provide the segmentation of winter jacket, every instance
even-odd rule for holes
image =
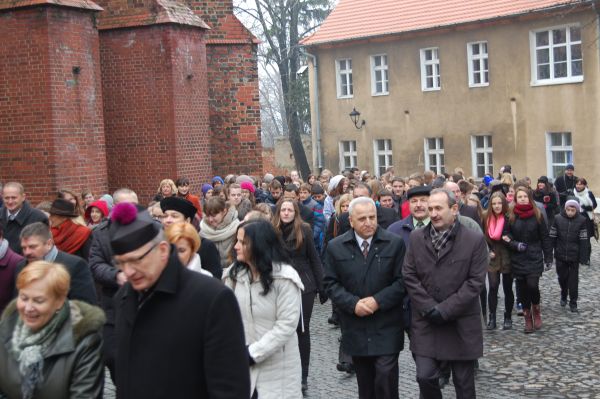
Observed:
[[[16,271],[17,265],[25,258],[8,248],[7,251],[2,259],[0,259],[0,314],[6,306],[12,300],[15,287]]]
[[[536,189],[533,193],[533,197],[536,202],[542,203],[545,209],[548,216],[552,219],[552,215],[555,215],[560,210],[554,190],[550,191]]]
[[[483,340],[479,296],[484,285],[488,262],[488,252],[483,234],[459,224],[451,234],[448,242],[438,253],[434,250],[430,233],[431,225],[414,231],[410,236],[408,249],[402,270],[406,289],[411,300],[412,312],[410,349],[416,355],[442,360],[473,360],[483,356]],[[434,307],[438,309],[445,321],[443,324],[434,324],[423,315]]]
[[[489,251],[494,253],[494,258],[489,261],[488,271],[493,272],[497,272],[506,274],[511,272],[511,259],[508,244],[501,237],[510,234],[508,217],[504,215],[504,224],[500,239],[498,240],[494,240],[489,237],[487,230],[485,232],[485,238],[488,245]],[[492,213],[492,210],[487,211]]]
[[[554,183],[555,188],[559,195],[560,199],[560,205],[561,209],[562,209],[569,196],[572,196],[576,189],[576,182],[578,178],[577,176],[568,177],[567,175],[562,175],[557,177]]]
[[[0,222],[4,229],[3,237],[8,241],[11,249],[19,254],[22,254],[22,250],[20,242],[20,234],[23,228],[28,225],[37,222],[43,222],[48,224],[48,219],[44,213],[39,210],[32,208],[28,202],[24,201],[20,210],[14,220],[9,220],[8,215],[8,210],[5,208],[0,208]]]
[[[589,261],[589,244],[587,226],[587,218],[581,214],[577,214],[572,218],[567,217],[564,211],[561,215],[557,215],[550,230],[549,235],[551,241],[555,259],[564,262],[585,263]]]
[[[511,267],[513,275],[517,276],[538,275],[542,274],[544,267],[544,263],[548,263],[552,262],[552,244],[549,238],[546,223],[542,217],[539,223],[534,215],[525,219],[520,218],[516,215],[513,224],[509,224],[509,236],[511,239],[509,246],[511,253]],[[519,242],[527,244],[526,248],[523,252],[519,252],[518,247]]]
[[[325,218],[323,214],[323,206],[315,200],[309,197],[308,199],[302,202],[303,205],[312,210],[314,217],[313,236],[313,240],[318,253],[321,253],[323,247],[323,243],[325,232]]]
[[[292,266],[285,264],[274,264],[272,274],[273,280],[270,291],[262,296],[263,288],[260,281],[251,281],[249,270],[243,270],[238,273],[235,281],[230,278],[230,267],[224,271],[223,278],[224,284],[232,289],[238,301],[241,311],[248,353],[255,363],[250,367],[251,391],[257,390],[259,399],[301,399],[301,368],[299,348],[296,331],[301,315],[301,292],[304,288],[300,278]]]
[[[399,353],[403,348],[403,321],[402,302],[405,293],[401,270],[406,247],[400,238],[378,226],[372,239],[366,260],[356,239],[354,230],[352,229],[332,240],[328,245],[325,257],[325,268],[324,285],[327,295],[337,307],[342,329],[342,350],[352,356],[379,356]],[[375,313],[366,317],[359,317],[354,313],[358,300],[372,295],[380,307]],[[388,210],[395,213],[393,209]]]
[[[311,240],[312,233],[308,225],[304,224],[302,228],[303,238],[303,242],[299,249],[295,247],[295,242],[287,242],[288,237],[283,237],[283,240],[286,241],[286,249],[291,259],[292,265],[300,277],[304,288],[304,293],[309,293],[322,292],[323,288],[323,275],[322,264],[313,242]]]
[[[139,295],[128,282],[115,295],[116,388],[118,398],[135,399],[196,398],[235,399],[248,398],[250,394],[250,382],[248,359],[244,341],[243,328],[238,305],[233,293],[220,282],[184,267],[179,260],[174,245],[170,245],[171,252],[167,263],[149,295],[140,304]]]
[[[44,354],[43,371],[43,380],[38,383],[34,395],[36,399],[79,398],[101,399],[104,383],[104,370],[101,351],[102,341],[101,332],[104,321],[104,314],[98,307],[77,301],[71,301],[71,314],[59,329],[56,337]],[[0,322],[0,397],[11,399],[21,398],[21,377],[18,364],[13,354],[9,352],[10,344],[15,326],[19,317],[15,300],[7,307]],[[77,314],[77,318],[72,317]]]

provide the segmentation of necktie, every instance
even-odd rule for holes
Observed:
[[[417,225],[416,226],[417,229],[424,227],[424,223],[422,221],[418,221]]]
[[[362,253],[365,259],[367,258],[368,252],[369,244],[365,239],[362,244],[362,249],[363,247]]]

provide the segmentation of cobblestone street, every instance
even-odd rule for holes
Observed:
[[[484,331],[485,356],[479,361],[480,365],[476,380],[477,391],[479,398],[600,398],[600,343],[597,338],[600,327],[600,311],[596,309],[597,299],[600,295],[600,246],[592,239],[593,252],[591,266],[580,266],[580,285],[579,314],[574,314],[559,305],[559,289],[555,270],[544,273],[540,283],[542,295],[542,314],[544,325],[541,331],[526,336],[523,332],[523,319],[513,314],[514,329],[509,331],[498,329],[494,331]],[[316,304],[312,320],[312,348],[308,398],[337,399],[358,397],[355,377],[336,371],[339,331],[326,323],[331,307],[329,302],[323,306]],[[406,339],[405,349],[400,356],[400,397],[417,398],[418,393],[413,362]],[[445,398],[455,398],[451,383],[443,391]],[[105,398],[114,398],[114,389],[108,381]],[[499,316],[503,311],[503,302],[500,298],[498,308]]]

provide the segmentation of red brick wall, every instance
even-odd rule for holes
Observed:
[[[256,50],[256,46],[248,44],[237,44],[219,45],[213,44],[207,46],[210,109],[210,121],[212,132],[212,147],[213,169],[215,174],[225,175],[229,173],[239,174],[260,175],[262,171],[262,148],[260,140],[260,112]]]
[[[111,190],[126,186],[136,190],[142,203],[146,202],[155,194],[160,181],[165,178],[175,179],[184,174],[192,180],[194,193],[199,191],[201,183],[209,177],[210,171],[208,109],[205,49],[201,29],[169,25],[157,25],[148,27],[101,31],[100,40],[103,90],[105,101],[104,112],[109,168],[109,185]]]
[[[106,164],[99,63],[98,37],[91,12],[68,8],[44,6],[0,12],[0,35],[2,42],[0,46],[0,181],[16,180],[23,183],[32,202],[53,197],[58,188],[69,188],[79,192],[85,187],[97,193],[106,191]],[[73,74],[73,66],[80,66],[80,74]]]

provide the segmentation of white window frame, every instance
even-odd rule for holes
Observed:
[[[335,61],[336,73],[336,85],[337,97],[338,99],[353,98],[353,91],[352,66],[348,68],[348,63],[349,61],[351,66],[353,60],[350,58],[342,58]],[[346,75],[348,91],[350,93],[342,94],[342,74]],[[346,68],[341,70],[340,64],[342,61],[346,61]]]
[[[493,144],[492,135],[488,134],[483,134],[479,135],[471,135],[471,145],[472,167],[472,175],[478,178],[483,178],[486,173],[490,173],[493,177]],[[484,154],[484,161],[483,165],[479,165],[477,162],[477,154]],[[484,143],[483,147],[477,147],[477,137],[483,137]],[[479,176],[478,170],[478,166],[484,166],[484,174]]]
[[[373,96],[389,95],[389,79],[388,58],[387,54],[370,55],[371,84],[371,92]],[[378,92],[377,89],[377,85],[378,81],[376,77],[377,72],[381,72],[381,81],[382,91]],[[375,61],[377,57],[381,58],[380,66],[375,66]]]
[[[441,90],[441,81],[440,64],[439,47],[431,47],[429,48],[424,48],[420,49],[421,78],[421,83],[422,91],[437,91]],[[431,66],[433,74],[431,76],[433,80],[433,86],[428,88],[427,84],[427,80],[428,76],[426,71],[427,66]],[[426,60],[426,52],[431,50],[432,60]]]
[[[340,170],[344,170],[348,168],[357,167],[357,144],[356,140],[341,140],[339,143],[339,157]],[[350,165],[345,165],[345,157],[350,157]],[[344,143],[349,143],[349,151],[344,150]]]
[[[581,38],[583,33],[580,24],[568,24],[530,31],[531,82],[531,86],[537,86],[563,84],[583,82],[584,78],[583,63],[583,46]],[[554,78],[554,48],[563,46],[563,44],[554,45],[553,40],[552,31],[559,29],[566,29],[566,41],[564,45],[566,47],[567,59],[566,65],[567,67],[567,77]],[[538,79],[538,70],[537,49],[548,49],[549,57],[548,63],[550,70],[550,77],[545,79]],[[572,67],[571,46],[578,44],[581,48],[582,75],[572,76]],[[536,34],[542,32],[548,32],[548,45],[537,47]],[[571,41],[571,28],[578,28],[580,31],[580,40],[576,41]]]
[[[445,172],[445,155],[443,141],[443,137],[426,137],[424,140],[424,150],[425,170],[432,170],[437,174],[441,174]],[[429,158],[430,155],[435,155],[436,159],[436,164],[433,170]],[[436,147],[434,148],[429,148],[429,139],[435,139]],[[444,163],[440,163],[440,155],[444,156]]]
[[[468,77],[469,87],[473,88],[489,86],[489,46],[487,41],[480,41],[476,42],[467,43],[468,69]],[[479,46],[479,54],[474,54],[473,50],[474,46]],[[472,65],[477,62],[479,66],[479,70],[476,72]],[[480,79],[480,83],[475,83],[475,75],[479,75]],[[483,67],[487,60],[487,69]],[[482,51],[485,44],[485,53]],[[487,74],[487,81],[485,79]]]
[[[564,132],[546,132],[546,149],[547,171],[547,177],[555,179],[557,176],[554,175],[554,166],[561,166],[563,170],[566,165],[574,163],[573,142],[573,137],[572,132],[562,131]],[[552,152],[565,152],[570,153],[570,158],[567,154],[566,162],[562,163],[553,163],[552,158]],[[552,136],[556,134],[561,134],[561,141],[562,145],[558,146],[552,146]],[[564,135],[570,135],[571,145],[565,145]]]
[[[387,168],[393,166],[393,160],[392,139],[374,139],[373,142],[374,164],[374,168],[375,174],[378,178],[381,175],[380,170],[381,167]],[[379,156],[385,156],[385,165],[379,165]],[[383,141],[384,146],[384,150],[379,150],[379,141]]]

